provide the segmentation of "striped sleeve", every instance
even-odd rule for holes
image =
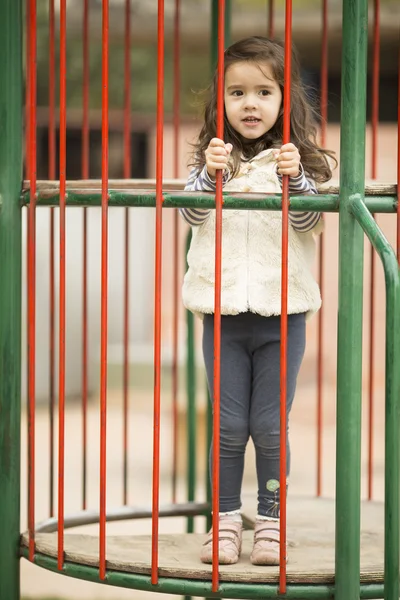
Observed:
[[[185,187],[185,191],[196,191],[215,192],[216,186],[216,182],[208,174],[206,166],[199,172],[196,168],[192,169]],[[181,215],[185,220],[188,223],[192,226],[198,226],[206,221],[212,209],[192,208],[180,208],[179,210]],[[223,185],[229,180],[229,171],[225,171],[223,177]]]
[[[289,212],[289,219],[291,224],[295,230],[301,233],[305,233],[314,229],[319,222],[321,217],[320,213],[305,211],[307,212]],[[289,182],[289,193],[294,195],[309,194],[317,194],[317,191],[315,187],[306,177],[301,166],[301,173],[296,177],[290,177]],[[277,173],[279,181],[282,185],[282,176]]]

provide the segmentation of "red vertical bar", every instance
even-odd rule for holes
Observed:
[[[129,385],[129,208],[125,207],[125,240],[124,255],[125,259],[124,270],[124,325],[123,338],[124,342],[123,377],[123,504],[127,505],[128,495],[128,437]],[[124,178],[129,179],[131,175],[131,66],[130,54],[131,38],[131,11],[130,0],[126,0],[125,5],[125,37],[124,84]]]
[[[125,8],[124,57],[124,178],[130,178],[131,174],[131,60],[130,56],[131,46],[131,7],[130,0],[125,0]]]
[[[321,306],[318,316],[317,339],[318,350],[317,351],[317,497],[321,496],[322,492],[322,448],[323,426],[323,306]],[[327,109],[328,75],[328,27],[327,0],[322,0],[322,27],[321,62],[321,99],[320,103],[321,121],[321,143],[322,147],[326,147]],[[323,295],[324,278],[324,237],[322,232],[319,239],[319,283],[321,291],[321,295]]]
[[[322,33],[321,56],[321,100],[320,104],[321,120],[321,143],[322,147],[326,147],[326,138],[328,115],[328,0],[322,0]]]
[[[56,134],[55,111],[55,13],[54,0],[49,0],[49,114],[48,137],[48,151],[49,157],[48,170],[49,180],[55,180],[56,176]]]
[[[55,270],[54,247],[54,209],[50,208],[50,224],[49,257],[50,261],[49,270],[49,303],[50,307],[49,324],[49,373],[50,377],[49,384],[49,410],[50,432],[49,450],[50,460],[50,496],[49,501],[50,511],[50,516],[54,517],[54,421],[55,399]],[[55,23],[54,0],[49,0],[49,124],[48,137],[49,159],[48,172],[50,180],[55,180],[56,176],[56,140],[55,117]]]
[[[175,208],[173,226],[173,253],[174,257],[173,270],[173,328],[172,349],[173,353],[172,362],[172,402],[173,424],[173,437],[172,482],[172,502],[176,504],[177,498],[177,476],[178,454],[178,338],[179,316],[179,223],[179,216],[178,209]]]
[[[87,507],[87,411],[88,389],[88,301],[87,290],[88,270],[87,247],[87,207],[83,208],[83,247],[82,304],[82,444],[83,448],[82,481],[82,507],[84,511]],[[88,0],[84,0],[83,7],[83,68],[82,105],[82,163],[81,167],[83,180],[89,179],[89,145],[90,141],[89,122],[89,9]]]
[[[123,370],[123,504],[127,506],[128,500],[128,456],[129,434],[128,422],[129,408],[129,245],[129,210],[126,206],[125,210],[124,229],[124,314],[123,341],[124,347]]]
[[[30,27],[30,3],[26,1],[26,21],[25,25],[26,45],[26,60],[25,83],[25,178],[30,182],[31,179],[29,163],[30,145],[30,104],[31,100],[30,79],[30,39],[29,35]],[[26,318],[27,342],[26,346],[27,352],[27,357],[29,358],[29,271],[29,254],[30,242],[29,219],[29,205],[26,212],[27,224],[26,266],[26,299],[27,303]],[[27,398],[29,398],[29,360],[27,360],[26,375],[26,388]],[[28,442],[27,455],[27,465],[29,465],[29,444]],[[29,441],[29,418],[28,423],[27,438]],[[28,504],[28,524],[29,522],[29,502]],[[29,472],[28,474],[28,490],[29,488]]]
[[[108,317],[108,132],[109,128],[108,115],[108,97],[109,75],[108,71],[109,59],[109,9],[108,0],[103,0],[102,5],[102,126],[102,236],[101,259],[101,354],[100,363],[101,371],[100,394],[100,497],[100,514],[99,557],[100,579],[104,580],[106,575],[106,429],[107,407],[107,351]]]
[[[375,304],[375,253],[371,247],[370,264],[370,303],[369,326],[369,354],[368,409],[368,499],[371,500],[373,493],[373,430],[374,408],[374,358],[375,336],[374,326]],[[372,79],[372,113],[371,117],[372,131],[372,144],[371,167],[372,180],[377,178],[377,151],[378,135],[379,113],[379,86],[380,40],[380,0],[374,0],[373,52]]]
[[[37,127],[36,114],[37,64],[37,37],[36,24],[37,20],[36,5],[36,0],[29,0],[29,20],[28,24],[29,36],[29,55],[28,59],[29,67],[29,155],[28,159],[30,183],[30,200],[28,228],[28,405],[28,482],[29,486],[28,495],[29,560],[33,561],[35,550],[35,374],[36,352],[36,238],[36,166],[37,159],[36,148],[36,131]]]
[[[173,104],[173,128],[174,132],[173,155],[173,168],[174,178],[178,178],[179,174],[179,142],[180,120],[180,54],[181,50],[180,37],[180,0],[175,0],[174,25],[174,81]]]
[[[222,178],[223,174],[220,169],[216,174],[216,193],[215,197],[216,209],[215,254],[215,289],[214,312],[214,387],[213,392],[214,404],[213,435],[213,459],[212,508],[213,512],[212,519],[213,536],[212,559],[212,591],[217,593],[219,585],[218,556],[219,537],[216,533],[219,529],[219,501],[220,479],[220,394],[221,378],[220,374],[221,342],[221,278],[222,256],[222,227],[223,183]],[[217,87],[217,111],[216,134],[218,138],[223,139],[224,133],[224,57],[225,41],[224,37],[225,25],[225,0],[218,0],[218,57],[217,70],[218,74]]]
[[[158,541],[159,519],[159,485],[160,463],[160,401],[161,357],[161,296],[162,274],[162,209],[163,197],[162,193],[163,165],[163,132],[164,110],[164,0],[158,0],[158,46],[157,51],[158,55],[157,90],[157,127],[156,150],[156,228],[155,251],[155,270],[154,347],[154,397],[153,472],[152,519],[152,558],[151,581],[153,585],[158,584]]]
[[[271,39],[275,38],[274,37],[274,0],[268,0],[268,37]]]
[[[178,335],[179,313],[179,219],[178,208],[174,212],[173,237],[173,254],[174,258],[173,269],[173,332],[172,387],[173,431],[173,462],[172,485],[172,501],[176,503],[177,477],[178,437]],[[180,120],[180,0],[175,0],[174,29],[174,86],[173,109],[173,127],[174,131],[173,142],[173,175],[176,180],[179,176],[179,142]]]
[[[31,177],[30,172],[30,114],[31,92],[30,86],[31,82],[30,66],[31,64],[31,56],[30,52],[31,48],[30,32],[31,22],[31,18],[30,14],[31,8],[31,1],[26,1],[26,28],[25,26],[26,33],[26,68],[25,77],[26,81],[25,92],[25,175],[29,181]]]
[[[374,291],[375,283],[375,254],[373,249],[371,246],[370,263],[370,296],[369,319],[369,356],[368,387],[368,492],[367,490],[368,500],[372,500],[373,492],[373,431],[374,409],[374,358],[375,336],[374,324],[375,304],[375,295]]]
[[[87,221],[87,208],[83,208],[83,260],[82,289],[83,302],[82,303],[82,396],[82,464],[82,509],[86,511],[87,505],[87,414],[88,390],[88,296],[88,287],[87,282],[88,278]]]
[[[286,472],[287,454],[286,450],[287,436],[286,426],[287,418],[286,400],[287,396],[287,306],[288,284],[288,235],[289,187],[289,177],[284,175],[282,194],[282,236],[281,317],[281,344],[280,367],[280,384],[281,396],[280,405],[281,409],[280,422],[280,560],[279,593],[282,594],[286,593]],[[292,14],[292,0],[286,0],[285,21],[285,50],[284,83],[283,144],[290,143],[291,74]]]
[[[81,167],[83,179],[89,179],[89,145],[90,141],[89,120],[89,78],[90,74],[89,67],[89,0],[84,0],[83,5],[83,28],[82,32],[83,38],[83,71],[82,94],[82,112],[83,116],[82,121],[82,163]]]
[[[322,496],[322,459],[323,431],[323,311],[321,306],[318,316],[317,342],[318,346],[317,355],[317,497]],[[319,263],[318,268],[320,289],[322,296],[324,284],[324,236],[321,232],[319,242]]]
[[[66,0],[60,0],[60,121],[59,128],[60,132],[59,161],[60,193],[60,258],[59,290],[60,296],[59,303],[59,415],[58,484],[58,569],[62,570],[64,559],[64,479],[65,457],[65,350],[66,324],[65,311],[66,291],[65,287],[66,279],[66,222],[65,215],[66,193]]]
[[[26,21],[25,25],[26,45],[26,61],[25,84],[25,177],[31,185],[30,162],[29,158],[30,150],[30,104],[31,100],[30,79],[30,39],[29,35],[30,27],[30,3],[26,1]],[[27,447],[27,457],[28,473],[27,486],[29,495],[29,471],[30,459],[29,455],[30,451],[29,442],[30,438],[29,427],[30,429],[29,412],[29,399],[30,395],[29,388],[30,375],[29,358],[29,300],[30,278],[30,239],[29,216],[30,215],[29,206],[27,206],[26,214],[27,230],[26,259],[26,328],[27,334],[26,349],[27,353],[26,378],[26,393],[28,401],[27,438],[28,442]],[[29,528],[29,499],[28,504],[27,519]]]

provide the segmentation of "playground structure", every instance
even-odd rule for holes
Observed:
[[[5,56],[0,91],[1,122],[0,151],[0,340],[1,363],[0,380],[0,599],[15,600],[19,599],[19,556],[26,558],[42,567],[87,580],[145,590],[211,597],[267,598],[279,596],[291,598],[384,598],[392,600],[399,598],[399,500],[400,288],[398,259],[371,215],[382,212],[396,213],[399,222],[398,186],[365,185],[365,160],[367,8],[366,0],[350,0],[343,5],[343,36],[340,188],[331,187],[316,198],[290,197],[291,210],[339,211],[340,223],[337,407],[337,458],[335,562],[323,550],[323,536],[317,537],[333,514],[334,506],[319,499],[304,500],[305,514],[314,517],[313,529],[308,520],[296,521],[296,512],[302,505],[298,499],[289,508],[300,544],[292,550],[290,563],[268,571],[238,565],[236,569],[206,568],[197,560],[201,537],[193,532],[193,516],[209,514],[218,494],[210,491],[206,502],[197,502],[193,491],[194,464],[189,464],[189,492],[187,504],[159,505],[160,455],[161,292],[162,216],[165,209],[181,206],[216,206],[219,215],[222,209],[222,189],[215,195],[177,191],[179,183],[163,181],[163,2],[159,0],[158,44],[157,171],[156,182],[108,182],[108,146],[108,2],[103,0],[103,134],[101,183],[67,182],[65,146],[66,120],[66,76],[65,1],[60,1],[60,182],[36,182],[35,103],[36,1],[28,1],[27,158],[27,177],[22,187],[23,134],[22,3],[10,0],[1,8],[0,31],[1,56]],[[145,510],[127,506],[126,493],[123,507],[110,513],[106,502],[107,362],[108,206],[126,207],[156,206],[155,330],[154,347],[154,429],[153,506]],[[85,214],[94,206],[102,206],[101,373],[100,404],[100,494],[98,514],[83,509],[77,516],[64,514],[65,439],[65,283],[66,279],[65,234],[67,205],[85,207]],[[58,424],[58,486],[57,509],[48,521],[37,525],[35,518],[35,345],[35,268],[36,212],[44,206],[59,206],[60,232],[60,290]],[[362,274],[364,233],[369,239],[384,265],[386,287],[385,504],[363,503],[367,536],[375,541],[360,547],[361,387]],[[21,292],[22,207],[28,211],[28,269],[29,503],[28,530],[20,538]],[[151,517],[152,535],[125,538],[107,536],[106,521]],[[214,41],[218,39],[218,63],[220,68],[225,36],[229,35],[229,3],[213,0]],[[170,515],[188,516],[188,533],[165,537],[158,534],[158,518]],[[246,207],[282,211],[287,218],[288,197],[254,195],[246,200]],[[64,529],[91,522],[99,522],[98,536],[69,536]],[[236,195],[223,196],[224,211],[245,206]],[[193,321],[188,315],[189,346],[188,365],[193,370]],[[189,403],[189,448],[196,423],[192,398]],[[290,45],[291,24],[287,20],[286,43]],[[193,371],[189,371],[189,389],[193,381]],[[291,3],[286,1],[286,11],[290,15]],[[384,561],[380,556],[384,543]],[[379,525],[384,513],[384,526]]]

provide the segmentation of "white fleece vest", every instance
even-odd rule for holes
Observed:
[[[281,315],[281,259],[282,213],[275,211],[223,210],[222,229],[222,273],[221,314],[234,315],[248,311],[265,316]],[[215,253],[215,210],[202,225],[192,227],[192,239],[188,255],[188,270],[184,278],[183,291],[184,306],[196,314],[214,313]],[[311,272],[311,266],[314,256],[314,242],[313,233],[298,233],[289,225],[288,292],[288,314],[299,313],[314,313],[320,308],[321,302],[319,288]],[[224,191],[242,192],[281,193],[281,187],[275,171],[275,162],[271,150],[265,150],[248,162],[243,162],[239,175],[224,185]]]

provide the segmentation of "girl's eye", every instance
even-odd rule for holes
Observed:
[[[235,96],[239,96],[243,95],[243,92],[240,90],[237,90],[233,91],[232,95]]]
[[[260,93],[262,96],[266,96],[270,95],[270,91],[266,89],[262,90],[261,89]]]

